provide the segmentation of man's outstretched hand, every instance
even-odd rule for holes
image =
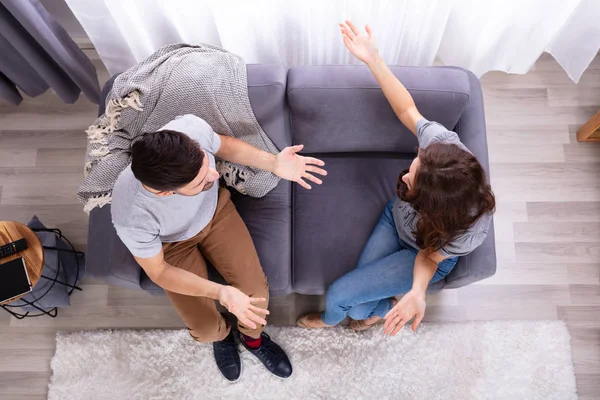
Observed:
[[[308,180],[320,185],[323,182],[312,173],[324,176],[328,174],[324,169],[318,168],[326,165],[323,161],[316,158],[302,156],[296,153],[303,149],[304,145],[297,145],[295,146],[287,147],[276,156],[276,161],[273,173],[278,176],[284,179],[295,182],[307,189],[311,189],[311,187],[304,179]]]

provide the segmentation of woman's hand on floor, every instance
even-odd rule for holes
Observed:
[[[416,290],[412,290],[403,296],[401,300],[385,316],[384,333],[394,336],[413,318],[412,328],[416,333],[416,330],[424,316],[426,307],[425,293]]]
[[[218,291],[218,298],[219,302],[238,318],[241,323],[252,329],[257,329],[257,324],[266,325],[266,320],[262,317],[269,314],[268,310],[253,305],[267,300],[264,298],[252,298],[248,296],[235,287],[223,285]]]
[[[345,45],[351,53],[361,61],[368,65],[374,62],[378,59],[379,55],[378,47],[374,36],[368,24],[366,27],[366,32],[362,32],[348,20],[341,24],[340,24],[342,36]]]

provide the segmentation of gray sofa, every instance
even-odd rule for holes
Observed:
[[[394,195],[397,175],[409,166],[417,151],[417,140],[397,119],[374,78],[365,66],[310,66],[287,69],[277,65],[247,65],[250,101],[259,123],[280,149],[293,144],[305,144],[304,154],[319,156],[325,161],[328,174],[322,186],[313,185],[311,192],[284,180],[264,198],[256,199],[234,193],[233,200],[250,231],[274,296],[286,295],[293,292],[312,295],[323,294],[333,281],[354,267],[362,249],[385,205]],[[421,113],[428,119],[435,120],[458,133],[465,144],[477,157],[489,174],[486,133],[481,88],[478,79],[470,72],[459,68],[439,67],[391,67],[394,73],[410,91]],[[111,223],[110,205],[90,212],[86,272],[111,284],[146,290],[156,294],[165,293],[148,278],[119,239]],[[471,254],[462,258],[445,280],[433,285],[430,290],[460,287],[493,275],[496,268],[493,226],[486,241]],[[104,87],[104,99],[110,88],[112,81]]]

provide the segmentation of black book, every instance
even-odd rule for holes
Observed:
[[[27,271],[24,258],[18,258],[13,260],[0,264],[0,303],[29,292],[32,290],[31,283]]]

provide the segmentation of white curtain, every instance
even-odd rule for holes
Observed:
[[[526,73],[544,51],[551,53],[564,68],[573,81],[577,82],[600,48],[600,0],[292,0],[65,0],[85,29],[110,73],[121,72],[166,44],[180,42],[213,44],[239,54],[249,63],[281,63],[287,66],[313,64],[351,64],[356,62],[344,48],[337,23],[349,18],[362,28],[368,22],[377,36],[381,53],[388,64],[431,66],[436,58],[446,65],[456,65],[472,70],[478,77],[491,70],[499,70],[514,73]]]

